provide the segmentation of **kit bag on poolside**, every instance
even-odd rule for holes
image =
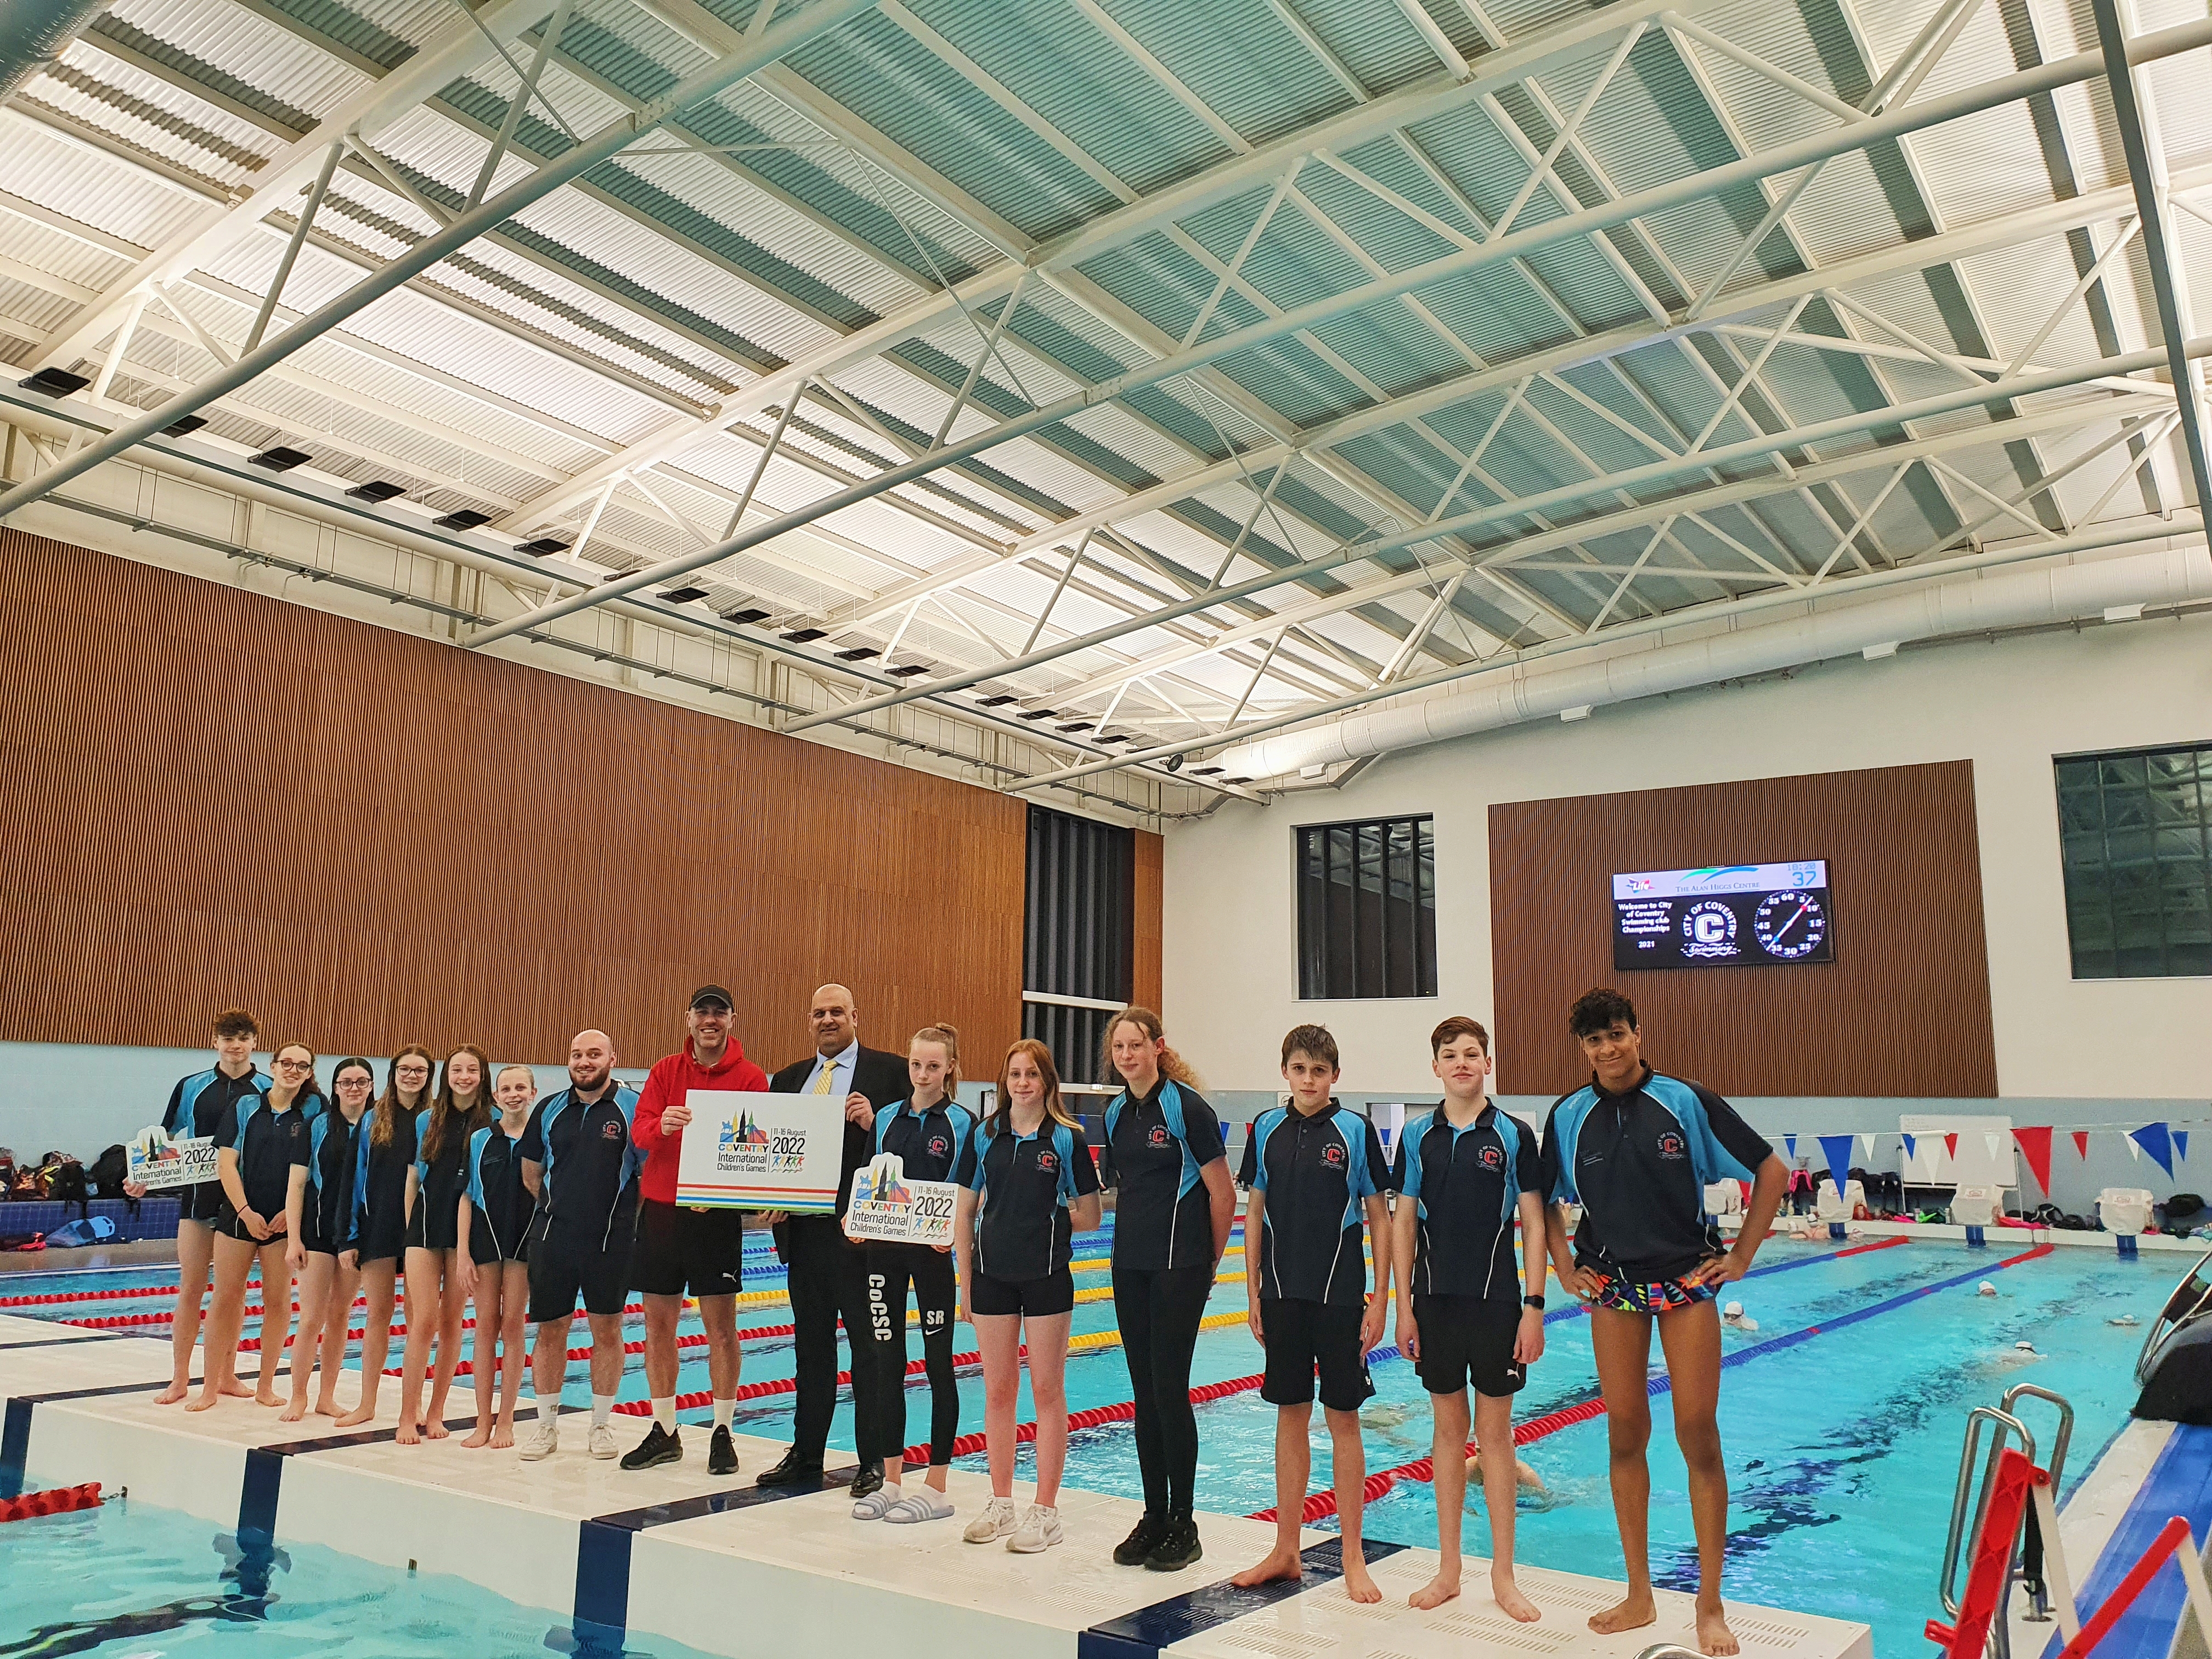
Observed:
[[[106,1216],[83,1218],[69,1222],[46,1234],[46,1242],[49,1248],[76,1248],[113,1240],[118,1233],[113,1220]]]
[[[94,1195],[104,1200],[125,1200],[133,1215],[138,1212],[137,1201],[129,1197],[124,1188],[128,1167],[125,1148],[119,1143],[107,1147],[90,1166],[88,1175]]]
[[[2169,1221],[2179,1221],[2185,1218],[2197,1217],[2205,1206],[2201,1196],[2191,1193],[2178,1192],[2170,1195],[2162,1206]]]
[[[45,1197],[52,1201],[76,1204],[81,1218],[88,1216],[91,1192],[83,1165],[73,1157],[63,1155],[44,1166],[40,1172],[42,1190]]]

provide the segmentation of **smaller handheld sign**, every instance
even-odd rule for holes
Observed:
[[[220,1179],[219,1150],[211,1136],[172,1139],[161,1126],[149,1126],[126,1145],[126,1179],[151,1190],[169,1189]]]
[[[894,1153],[884,1153],[854,1173],[845,1230],[849,1237],[872,1241],[943,1246],[951,1242],[958,1188],[952,1183],[905,1179],[902,1158]]]

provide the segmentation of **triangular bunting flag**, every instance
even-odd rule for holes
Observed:
[[[2129,1138],[2131,1146],[2137,1146],[2150,1155],[2170,1179],[2173,1174],[2171,1139],[2168,1125],[2161,1121],[2146,1125],[2130,1133]]]
[[[1999,1156],[2002,1144],[2002,1137],[1999,1133],[1985,1132],[1984,1137],[1987,1155],[1993,1164]]]
[[[1917,1155],[1917,1136],[1911,1133],[1900,1132],[1900,1136],[1907,1161],[1912,1160]]]
[[[2087,1131],[2071,1131],[2071,1137],[2077,1150],[2077,1156],[2087,1162],[2089,1135]]]
[[[2177,1160],[2186,1161],[2189,1131],[2176,1129],[2172,1132],[2172,1138]]]
[[[1946,1133],[1943,1138],[1948,1155],[1955,1161],[1959,1135],[1955,1133]]]
[[[2124,1141],[2130,1153],[2131,1161],[2139,1162],[2142,1155],[2142,1146],[2131,1133],[2121,1131]]]
[[[1797,1136],[1793,1133],[1785,1133],[1784,1137],[1786,1151],[1785,1156],[1793,1162],[1796,1156],[1796,1146]]]
[[[1835,1186],[1839,1200],[1845,1197],[1844,1184],[1849,1170],[1852,1136],[1847,1133],[1840,1135],[1825,1135],[1818,1138],[1827,1162],[1829,1176]]]
[[[1859,1137],[1863,1158],[1871,1159],[1875,1154],[1876,1145],[1876,1136],[1872,1133],[1862,1133]]]
[[[2047,1199],[2051,1192],[2051,1159],[2052,1129],[2047,1127],[2015,1128],[2014,1138],[2038,1183]]]

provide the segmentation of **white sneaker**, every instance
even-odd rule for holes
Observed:
[[[963,1539],[969,1543],[989,1543],[1012,1534],[1016,1527],[1016,1512],[1012,1498],[994,1496],[988,1500],[981,1512],[963,1528]]]
[[[540,1407],[544,1413],[534,1425],[529,1436],[522,1441],[519,1449],[520,1459],[527,1462],[541,1461],[557,1450],[559,1437],[559,1422],[552,1408]]]
[[[1015,1553],[1039,1553],[1062,1541],[1063,1534],[1056,1507],[1033,1504],[1024,1512],[1019,1524],[1008,1540],[1006,1548]]]
[[[618,1448],[611,1425],[607,1423],[595,1423],[590,1430],[587,1443],[589,1453],[592,1457],[601,1459],[613,1459],[618,1455]]]

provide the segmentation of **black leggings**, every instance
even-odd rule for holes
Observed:
[[[1161,1270],[1113,1270],[1112,1282],[1118,1322],[1135,1402],[1134,1431],[1147,1514],[1187,1516],[1192,1514],[1199,1443],[1194,1412],[1189,1398],[1191,1360],[1215,1272],[1210,1259]]]
[[[906,1444],[907,1306],[909,1284],[921,1314],[925,1369],[931,1388],[930,1462],[933,1466],[949,1464],[958,1429],[960,1401],[953,1362],[957,1275],[953,1255],[921,1244],[871,1244],[866,1252],[869,1338],[866,1346],[876,1369],[872,1421],[855,1424],[860,1461],[900,1459]]]

